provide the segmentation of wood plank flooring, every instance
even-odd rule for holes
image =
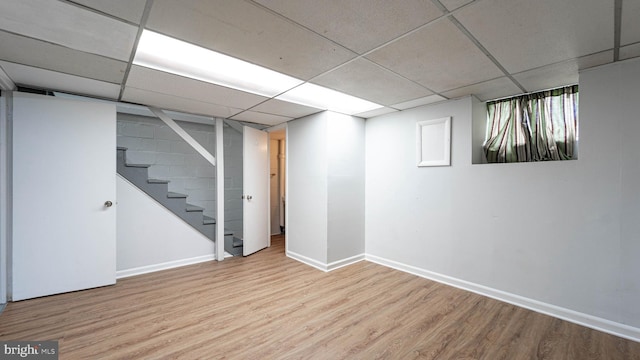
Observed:
[[[246,258],[234,258],[219,262],[209,262],[120,280],[113,286],[11,303],[0,316],[0,340],[59,340],[61,359],[496,359],[640,359],[640,344],[573,324],[365,261],[328,273],[324,273],[285,257],[282,237],[272,239],[272,247]]]

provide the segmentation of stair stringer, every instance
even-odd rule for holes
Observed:
[[[116,277],[119,278],[147,273],[207,261],[215,260],[215,243],[155,200],[136,186],[120,175],[116,175],[117,193],[116,214],[117,218],[117,252]]]

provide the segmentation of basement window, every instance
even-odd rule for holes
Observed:
[[[561,88],[492,101],[486,103],[487,113],[487,118],[485,140],[482,146],[486,162],[491,163],[524,162],[567,160],[577,159],[578,131],[578,85]]]

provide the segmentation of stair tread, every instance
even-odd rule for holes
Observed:
[[[233,236],[234,234],[235,233],[231,230],[227,229],[224,230],[224,235],[227,236]]]
[[[174,192],[167,192],[167,197],[170,198],[187,198],[188,195],[180,193]]]
[[[129,149],[127,147],[117,146],[117,150],[121,150],[125,151]]]
[[[125,166],[128,167],[146,168],[148,168],[152,165],[150,164],[134,164],[126,163]]]
[[[203,217],[203,224],[207,225],[212,224],[216,224],[216,219],[205,215]]]
[[[170,182],[169,180],[155,179],[148,179],[147,182],[153,184],[166,184]]]
[[[186,204],[186,210],[187,212],[204,211],[204,208],[190,204]]]
[[[237,239],[239,238],[234,237],[233,242],[233,247],[242,247],[243,245],[243,240],[241,239]]]

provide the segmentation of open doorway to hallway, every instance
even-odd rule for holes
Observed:
[[[272,241],[280,241],[284,242],[284,235],[286,231],[285,211],[286,207],[286,149],[286,130],[283,128],[269,133],[269,159],[270,167],[269,174],[270,180],[270,231]]]

